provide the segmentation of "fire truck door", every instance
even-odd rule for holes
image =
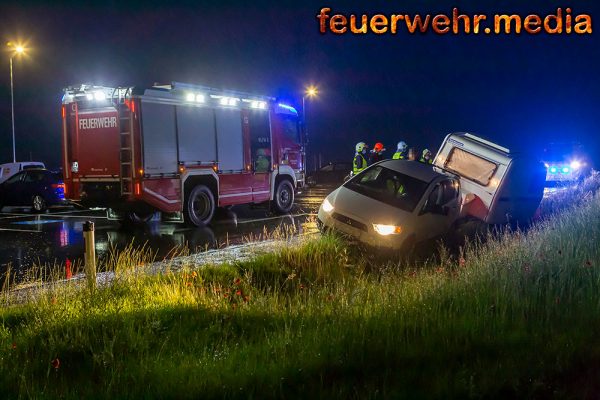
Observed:
[[[252,182],[253,198],[253,202],[262,202],[270,199],[270,178],[273,164],[271,153],[271,146],[269,120],[268,113],[264,110],[250,111],[248,116],[250,136],[250,150],[253,175]]]

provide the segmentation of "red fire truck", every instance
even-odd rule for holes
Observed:
[[[247,203],[269,203],[279,213],[289,212],[293,205],[295,191],[304,184],[304,139],[297,111],[293,107],[279,103],[274,98],[233,91],[225,91],[203,86],[175,82],[143,89],[128,87],[113,88],[87,85],[65,88],[62,107],[62,136],[64,180],[68,197],[87,206],[106,207],[110,219],[147,221],[159,210],[164,219],[187,222],[196,226],[204,226],[210,222],[216,208]]]

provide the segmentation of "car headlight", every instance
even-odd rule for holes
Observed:
[[[373,227],[375,231],[379,234],[383,236],[385,236],[393,234],[397,234],[401,233],[402,229],[400,226],[389,225],[379,224],[373,224]]]
[[[330,213],[334,208],[332,204],[327,200],[329,199],[325,199],[322,204],[322,207],[325,212]]]

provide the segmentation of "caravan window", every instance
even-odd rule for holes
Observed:
[[[456,147],[451,150],[451,151],[445,163],[444,168],[461,176],[478,183],[484,186],[488,185],[498,166],[498,165],[490,161]]]

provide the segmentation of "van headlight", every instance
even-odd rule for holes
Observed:
[[[402,228],[399,226],[390,225],[378,224],[373,224],[373,227],[375,231],[379,234],[383,236],[385,236],[393,234],[398,234],[402,232]]]
[[[322,206],[323,210],[328,213],[329,213],[334,209],[333,205],[329,202],[327,198],[323,201]]]

